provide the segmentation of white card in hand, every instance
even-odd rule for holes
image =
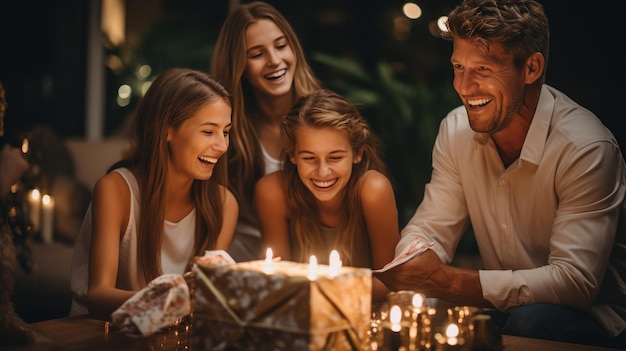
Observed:
[[[426,250],[434,245],[434,242],[428,243],[421,242],[420,240],[415,240],[412,244],[408,246],[397,256],[390,262],[380,269],[372,270],[372,273],[381,273],[386,271],[401,264],[406,262],[416,256],[426,251]]]

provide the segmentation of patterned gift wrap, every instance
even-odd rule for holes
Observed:
[[[255,261],[226,265],[207,264],[196,259],[193,267],[194,277],[193,338],[192,343],[195,350],[362,350],[368,328],[371,311],[372,274],[370,269],[343,266],[336,275],[331,275],[327,265],[318,265],[316,279],[308,279],[308,265],[286,261],[272,262],[269,266],[263,261]]]

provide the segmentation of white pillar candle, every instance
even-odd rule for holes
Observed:
[[[40,228],[41,214],[41,194],[39,190],[35,188],[29,192],[28,196],[29,216],[34,232],[38,232]]]
[[[42,225],[41,232],[43,241],[48,244],[52,243],[53,239],[54,223],[54,206],[55,208],[54,200],[51,196],[46,194],[42,198]]]

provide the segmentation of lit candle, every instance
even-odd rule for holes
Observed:
[[[308,279],[311,280],[315,280],[317,276],[317,260],[315,256],[313,255],[310,256],[308,271]]]
[[[386,332],[385,339],[385,344],[387,344],[390,351],[399,351],[401,343],[401,339],[400,332],[402,328],[401,325],[402,312],[400,306],[396,305],[393,305],[390,310],[389,315],[389,328]]]
[[[266,253],[265,263],[268,264],[270,264],[272,262],[273,256],[273,250],[271,248],[267,248]]]
[[[41,206],[41,194],[39,190],[35,188],[30,192],[28,196],[29,212],[29,216],[33,227],[33,231],[37,232],[40,228]]]
[[[21,149],[23,154],[27,154],[29,150],[29,141],[26,137],[22,142],[22,146]]]
[[[50,196],[46,194],[42,198],[43,211],[42,212],[42,230],[41,232],[44,243],[52,243],[53,239],[54,219],[54,208],[55,206],[54,199]]]
[[[409,335],[409,350],[415,350],[418,346],[419,343],[418,338],[420,336],[422,327],[421,319],[421,315],[424,309],[423,305],[424,305],[425,296],[420,293],[415,293],[412,298],[412,309],[410,326]]]
[[[273,251],[271,248],[267,248],[266,252],[266,256],[263,267],[266,272],[267,273],[268,273],[272,270],[273,262]]]
[[[342,266],[342,262],[339,256],[339,254],[336,250],[332,250],[330,254],[329,263],[329,274],[331,277],[339,274]]]
[[[421,312],[424,302],[424,297],[423,295],[419,293],[415,293],[413,296],[412,300],[412,304],[415,310],[419,312],[417,313]]]
[[[455,351],[460,350],[464,342],[464,340],[459,336],[460,332],[459,326],[454,323],[450,323],[445,330],[445,336],[438,334],[436,337],[438,345],[437,346],[437,351]]]
[[[389,317],[391,325],[390,329],[395,332],[399,332],[401,328],[400,321],[401,321],[402,313],[401,308],[397,305],[395,305],[391,307]]]
[[[449,345],[454,345],[458,344],[459,328],[456,324],[452,323],[447,326],[445,333],[448,340],[447,341]]]

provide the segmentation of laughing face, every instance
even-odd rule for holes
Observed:
[[[245,77],[250,83],[257,94],[272,96],[277,97],[290,93],[292,86],[296,62],[296,58],[284,34],[275,23],[269,20],[263,19],[251,24],[247,29],[245,38],[247,59],[245,71]]]
[[[231,126],[231,106],[223,99],[206,103],[190,118],[186,120],[177,128],[169,127],[167,135],[167,139],[169,147],[170,173],[174,176],[179,176],[184,179],[189,178],[203,180],[211,178],[215,165],[221,156],[227,151],[229,144],[229,133]]]
[[[361,156],[354,153],[345,132],[330,128],[300,127],[296,133],[295,153],[291,157],[291,162],[296,165],[300,179],[311,192],[319,202],[325,202],[338,201],[341,193],[351,177],[353,164],[360,162]]]
[[[468,113],[470,126],[474,131],[493,134],[505,129],[519,112],[524,100],[524,90],[526,85],[524,71],[514,65],[513,54],[506,52],[502,45],[496,42],[491,43],[488,51],[474,42],[457,38],[454,42],[454,48],[451,60],[454,72],[454,87],[465,106]]]

